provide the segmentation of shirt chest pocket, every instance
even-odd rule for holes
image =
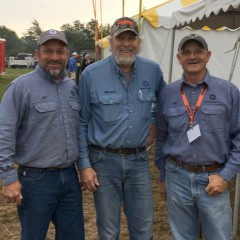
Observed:
[[[42,102],[40,103],[35,103],[34,106],[36,117],[37,124],[40,129],[48,129],[56,127],[59,123],[59,118],[57,112],[57,103],[53,102]]]
[[[184,107],[180,107],[170,108],[166,110],[165,116],[168,120],[169,125],[168,126],[168,131],[171,133],[175,132],[186,131],[189,125],[189,118],[186,112],[186,108],[183,106]]]
[[[109,94],[108,95],[104,95],[100,97],[99,102],[99,113],[102,119],[106,122],[110,122],[117,121],[120,116],[122,109],[122,105],[123,99],[122,95],[118,94],[117,95]]]
[[[225,110],[224,106],[219,104],[208,104],[210,105],[202,106],[201,106],[199,110],[200,110],[201,114],[200,118],[200,122],[201,128],[207,130],[207,132],[213,132],[221,130],[224,126],[224,122]]]
[[[151,116],[151,112],[154,111],[154,102],[156,102],[156,98],[154,93],[147,89],[140,89],[138,93],[138,99],[140,102],[141,107],[140,108],[140,114],[141,118],[150,118]]]

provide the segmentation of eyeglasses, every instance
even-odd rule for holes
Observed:
[[[186,57],[190,57],[193,53],[194,56],[200,56],[204,54],[207,50],[205,49],[196,49],[192,51],[188,50],[182,50],[179,52],[182,56]]]

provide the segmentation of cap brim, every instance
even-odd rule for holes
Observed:
[[[126,28],[124,29],[120,29],[114,32],[114,33],[111,35],[115,37],[124,32],[129,31],[130,31],[136,34],[137,35],[139,35],[136,31],[130,28]]]

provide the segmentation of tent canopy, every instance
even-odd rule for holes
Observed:
[[[194,29],[200,29],[206,25],[212,29],[217,29],[224,26],[230,29],[236,29],[240,27],[240,0],[205,0],[203,1],[199,1],[191,5],[184,8],[180,9],[172,14],[172,20],[175,26],[179,28],[186,27],[184,26],[189,26]],[[211,16],[211,20],[209,19]]]
[[[161,27],[168,28],[168,29],[173,27],[174,26],[174,22],[172,20],[172,12],[183,8],[187,6],[189,6],[202,0],[168,0],[168,1],[152,8],[148,10],[143,11],[141,14],[142,19],[149,22],[152,26],[157,28]],[[140,15],[136,15],[132,17],[138,22],[138,16]]]

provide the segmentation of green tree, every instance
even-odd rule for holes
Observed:
[[[22,44],[20,39],[18,38],[17,34],[13,31],[4,26],[0,26],[0,37],[6,39],[6,55],[7,57],[11,56],[15,56],[20,52],[22,48]]]
[[[28,30],[27,28],[27,33],[24,33],[24,35],[21,39],[22,43],[22,51],[27,53],[31,53],[33,54],[37,47],[37,42],[42,31],[41,27],[40,26],[38,21],[37,20],[33,20],[32,25]]]

